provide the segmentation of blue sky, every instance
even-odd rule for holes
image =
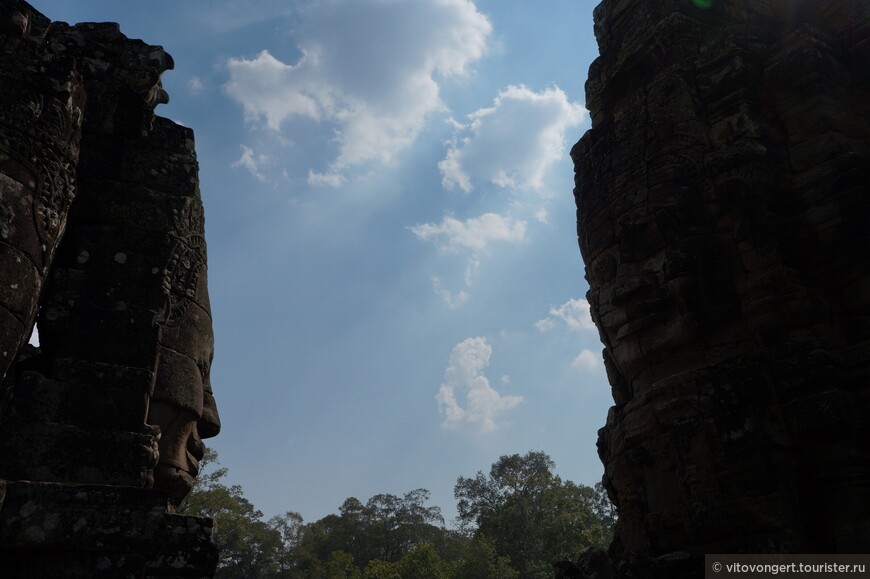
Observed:
[[[588,67],[596,54],[590,0],[200,0],[139,2],[48,0],[33,3],[54,21],[119,21],[126,35],[164,46],[177,64],[163,79],[172,101],[156,112],[195,129],[209,251],[210,292],[215,322],[216,354],[212,375],[224,431],[211,442],[235,482],[267,516],[293,509],[310,522],[336,510],[345,498],[428,488],[448,519],[456,513],[452,490],[457,477],[485,470],[501,455],[539,449],[551,454],[561,477],[592,485],[602,476],[594,441],[611,402],[597,338],[584,297],[587,288],[576,240],[569,148],[590,125],[582,93]]]

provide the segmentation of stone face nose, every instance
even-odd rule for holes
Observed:
[[[850,552],[870,543],[868,412],[870,408],[870,332],[864,321],[870,305],[866,282],[870,269],[866,229],[870,155],[870,71],[867,65],[870,4],[842,2],[717,2],[605,0],[594,11],[601,56],[592,64],[586,87],[592,127],[573,149],[579,241],[590,287],[588,298],[600,332],[616,403],[597,441],[610,493],[619,510],[618,545],[653,558],[675,552]]]

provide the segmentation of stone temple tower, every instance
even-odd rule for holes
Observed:
[[[180,516],[174,509],[190,490],[204,451],[202,439],[217,435],[220,425],[209,378],[213,341],[207,285],[203,214],[192,131],[155,115],[154,108],[168,100],[159,78],[174,62],[162,48],[126,38],[117,24],[52,22],[23,0],[0,1],[0,380],[0,567],[12,577],[201,577],[213,575],[217,560],[212,519]],[[26,344],[34,321],[39,327],[40,348]]]
[[[597,441],[608,491],[619,512],[618,532],[610,553],[614,561],[719,552],[860,553],[870,542],[870,220],[870,3],[846,0],[605,0],[595,9],[595,29],[601,56],[591,65],[586,91],[593,126],[574,147],[578,236],[590,288],[588,298],[601,338],[614,402]]]

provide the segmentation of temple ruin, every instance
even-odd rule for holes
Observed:
[[[592,553],[579,565],[588,575],[667,577],[698,576],[703,553],[861,553],[870,545],[870,194],[870,2],[852,0],[603,0],[594,13],[601,56],[591,66],[586,88],[592,127],[574,148],[579,242],[590,288],[587,296],[602,342],[614,402],[598,440],[609,495],[620,511],[616,537],[608,553]],[[213,350],[202,209],[193,132],[153,113],[167,98],[159,77],[174,64],[163,48],[125,37],[116,24],[52,22],[23,0],[0,0],[0,412],[0,553],[5,577],[204,577],[213,575],[217,559],[211,519],[178,515],[174,508],[190,490],[206,438],[217,435],[221,425],[208,377]],[[34,323],[39,327],[40,348],[27,344]]]
[[[201,577],[213,575],[217,560],[212,519],[176,515],[175,507],[190,490],[204,451],[202,439],[217,435],[220,424],[209,380],[213,343],[207,285],[203,214],[192,131],[154,114],[155,106],[169,101],[159,79],[174,64],[163,48],[125,37],[115,23],[54,23],[24,1],[4,0],[0,2],[0,265],[4,274],[0,286],[0,555],[4,577]],[[35,322],[39,327],[40,348],[27,344]]]
[[[618,532],[609,554],[611,570],[618,575],[645,568],[655,576],[696,576],[704,553],[864,553],[870,543],[870,235],[870,3],[841,0],[605,0],[595,9],[595,31],[601,52],[590,68],[586,91],[593,126],[573,148],[579,242],[590,288],[587,297],[604,346],[604,360],[615,403],[597,440],[608,491],[619,512]]]

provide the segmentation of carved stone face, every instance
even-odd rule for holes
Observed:
[[[733,355],[735,344],[747,341],[745,328],[740,323],[740,288],[735,287],[734,241],[728,237],[728,224],[735,216],[716,203],[712,193],[699,178],[687,179],[684,186],[662,186],[644,196],[624,197],[642,199],[633,204],[613,205],[594,218],[596,222],[616,223],[615,236],[600,233],[602,227],[589,219],[582,225],[590,232],[585,238],[586,254],[590,256],[587,277],[590,283],[593,309],[615,365],[635,393],[673,375],[673,367],[692,369],[715,363],[723,355]],[[691,169],[671,163],[666,170],[690,173]],[[644,181],[634,187],[639,190]]]
[[[210,314],[197,303],[191,303],[177,323],[163,328],[155,387],[149,407],[148,423],[162,428],[159,443],[159,461],[155,471],[155,487],[166,491],[176,505],[190,491],[205,449],[202,439],[216,436],[220,430],[220,421],[210,383],[210,367],[213,356],[213,338]]]
[[[178,504],[190,490],[205,448],[201,440],[216,436],[220,430],[220,422],[210,382],[210,369],[214,352],[214,342],[207,284],[206,247],[202,233],[204,229],[201,204],[198,199],[189,199],[173,210],[175,227],[170,234],[174,240],[173,250],[164,271],[165,304],[158,316],[160,331],[156,380],[149,407],[148,424],[160,426],[159,460],[154,472],[155,487],[166,491],[173,503]]]

